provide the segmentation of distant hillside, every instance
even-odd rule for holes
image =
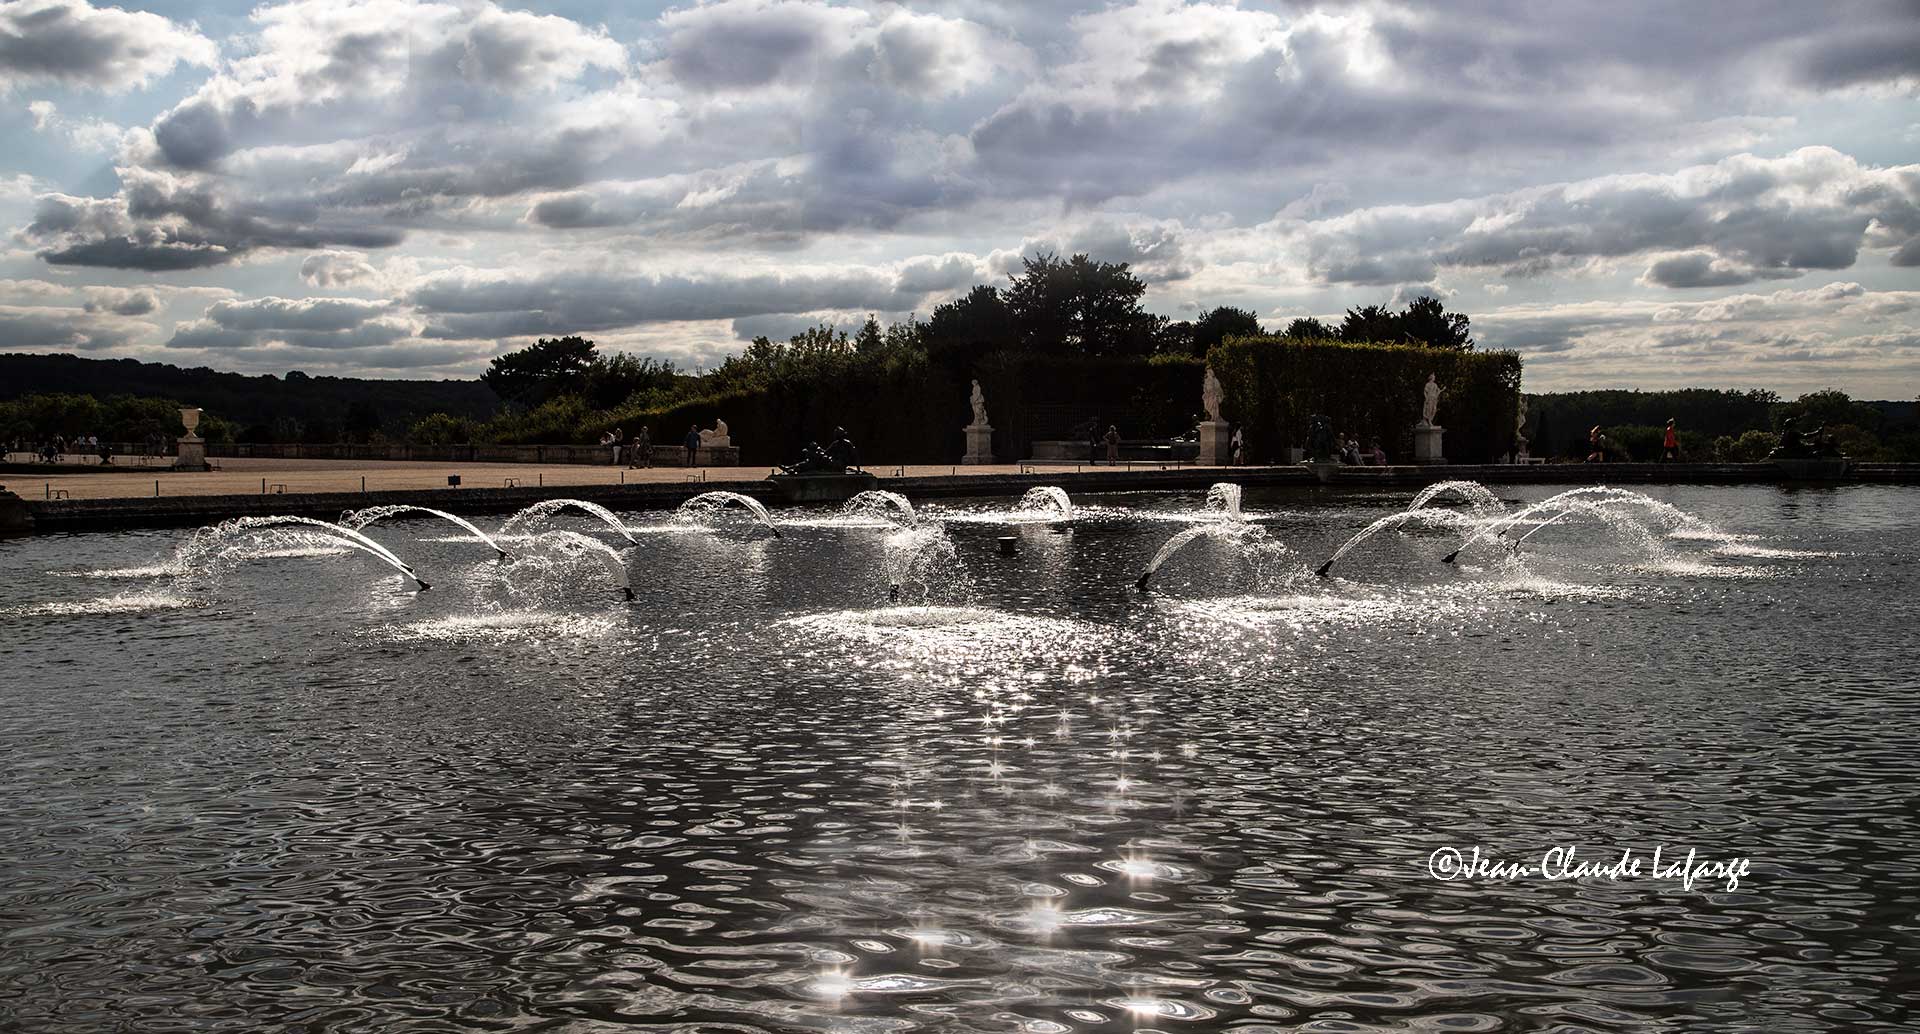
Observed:
[[[416,420],[435,411],[482,420],[491,415],[499,402],[493,392],[478,380],[415,381],[359,379],[289,373],[285,378],[269,375],[253,376],[125,359],[94,359],[62,354],[24,354],[0,353],[0,401],[41,393],[89,394],[94,396],[131,395],[166,398],[202,408],[240,427],[243,440],[285,440],[295,436],[331,441],[352,415],[360,422],[373,423],[392,436],[403,432]],[[302,429],[289,436],[287,422],[294,421]],[[280,434],[264,434],[278,423]]]

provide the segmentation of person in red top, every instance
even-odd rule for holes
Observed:
[[[1674,419],[1670,418],[1666,424],[1663,442],[1663,452],[1662,461],[1677,461],[1678,455],[1678,443],[1677,432]]]

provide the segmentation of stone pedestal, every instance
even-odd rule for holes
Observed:
[[[728,467],[740,465],[740,448],[732,445],[711,445],[703,443],[697,451],[696,460],[697,465],[711,467]]]
[[[1204,421],[1199,424],[1199,451],[1197,463],[1202,466],[1227,466],[1231,461],[1230,424],[1222,419],[1218,421]]]
[[[1443,440],[1444,428],[1423,423],[1415,425],[1413,430],[1414,442],[1414,463],[1424,465],[1437,465],[1447,463],[1443,449]]]
[[[966,450],[961,461],[963,465],[990,465],[994,463],[992,448],[992,427],[988,425],[972,425],[963,429],[966,439]]]
[[[205,454],[205,439],[199,436],[189,434],[178,439],[176,460],[172,468],[177,471],[188,471],[203,472],[208,470]]]

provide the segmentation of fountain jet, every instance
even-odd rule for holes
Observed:
[[[466,530],[471,536],[494,550],[498,558],[504,560],[511,558],[509,552],[483,531],[465,519],[441,510],[416,505],[386,505],[345,512],[339,523],[344,528],[361,529],[381,520],[403,513],[416,512],[446,520]]]
[[[1221,482],[1211,485],[1206,493],[1205,507],[1208,511],[1217,513],[1226,520],[1241,522],[1246,520],[1242,510],[1243,486],[1233,483]]]
[[[765,506],[758,500],[744,494],[727,491],[711,491],[696,496],[681,504],[674,514],[676,519],[699,523],[704,516],[732,507],[737,507],[746,511],[768,530],[775,539],[782,537]]]
[[[1027,490],[1016,505],[1016,511],[1024,513],[1039,513],[1050,509],[1058,513],[1057,520],[1070,521],[1075,517],[1074,507],[1066,491],[1056,486],[1037,486]]]
[[[899,527],[910,527],[918,521],[918,515],[912,503],[902,494],[884,490],[866,490],[856,494],[843,505],[839,513],[841,519],[850,521],[877,520]]]
[[[276,527],[292,526],[311,527],[328,537],[380,559],[413,580],[418,588],[423,591],[432,588],[412,568],[383,546],[356,530],[314,518],[287,515],[258,517],[240,517],[217,525],[207,537],[215,542],[237,533]]]
[[[1147,592],[1150,580],[1169,559],[1195,540],[1203,537],[1240,544],[1265,541],[1266,530],[1254,524],[1237,522],[1196,524],[1173,535],[1154,556],[1135,583],[1137,590],[1143,594]],[[1270,545],[1284,550],[1277,542]]]
[[[1604,486],[1586,486],[1565,491],[1523,508],[1468,535],[1457,548],[1442,558],[1441,563],[1454,564],[1461,552],[1490,537],[1504,537],[1510,528],[1538,513],[1558,509],[1593,513],[1602,516],[1612,516],[1611,506],[1630,506],[1643,509],[1675,526],[1700,525],[1699,519],[1674,506],[1638,492]]]
[[[550,546],[563,553],[592,556],[603,564],[626,600],[632,602],[637,598],[631,587],[627,569],[618,552],[604,543],[576,532],[565,530],[553,530],[537,535],[533,542],[536,547]]]
[[[1457,528],[1470,523],[1470,517],[1452,511],[1433,508],[1424,508],[1416,510],[1400,511],[1374,521],[1347,541],[1324,563],[1315,572],[1319,577],[1326,578],[1335,564],[1355,548],[1383,530],[1410,523],[1433,523]]]
[[[629,544],[638,544],[631,531],[617,516],[604,507],[588,501],[561,498],[545,500],[525,508],[512,515],[502,526],[498,534],[505,536],[524,525],[528,526],[541,521],[564,509],[571,508],[580,510],[598,519],[620,533]]]

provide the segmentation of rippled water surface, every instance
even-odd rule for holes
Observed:
[[[1243,531],[1198,535],[1166,559],[1143,597],[1133,583],[1170,537],[1196,522],[1231,520],[1198,492],[1074,497],[1071,521],[1013,500],[922,501],[857,515],[775,509],[779,538],[738,509],[689,520],[629,512],[633,544],[590,516],[557,513],[544,526],[577,534],[503,537],[510,562],[446,522],[393,518],[365,530],[434,585],[426,593],[368,552],[285,528],[203,543],[184,531],[52,536],[0,543],[0,1029],[36,1030],[1092,1031],[1913,1030],[1920,1001],[1920,703],[1915,646],[1920,489],[1649,488],[1680,512],[1574,513],[1508,548],[1531,524],[1438,562],[1490,517],[1461,502],[1452,526],[1416,521],[1380,532],[1314,578],[1336,547],[1412,495],[1248,490]],[[1536,868],[1549,848],[1602,863],[1630,852],[1751,862],[1735,890],[1722,877],[1436,878],[1429,861],[1449,849]],[[607,562],[581,535],[616,551],[638,599],[625,603]],[[1506,512],[1558,489],[1500,487]]]

